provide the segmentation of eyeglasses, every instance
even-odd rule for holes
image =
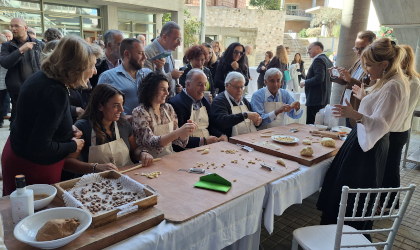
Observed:
[[[363,52],[362,51],[366,48],[364,47],[358,48],[354,47],[352,48],[355,53]]]
[[[183,39],[181,38],[176,38],[176,43],[182,43]]]
[[[213,47],[218,47],[216,48],[220,47],[218,45],[214,45]]]
[[[9,28],[12,29],[17,29],[21,27],[24,27],[24,25],[9,25]]]
[[[243,56],[244,54],[244,52],[241,52],[237,50],[234,50],[234,54],[240,54],[238,55]]]
[[[245,86],[235,86],[230,83],[228,83],[229,85],[239,91],[244,89],[242,88]]]

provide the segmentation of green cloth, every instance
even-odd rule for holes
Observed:
[[[230,190],[232,183],[217,174],[209,174],[211,175],[207,175],[200,177],[200,179],[194,186],[196,187],[208,189],[218,191],[224,192],[228,192]]]

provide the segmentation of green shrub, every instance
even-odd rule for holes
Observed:
[[[315,28],[308,28],[306,31],[307,38],[308,37],[316,37],[321,35],[321,28],[319,27]]]
[[[303,29],[299,32],[298,36],[302,38],[307,38],[307,37],[306,33],[307,29]]]
[[[341,25],[335,25],[333,28],[332,33],[332,37],[339,37],[340,33]]]

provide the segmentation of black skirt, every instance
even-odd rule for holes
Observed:
[[[357,134],[357,124],[356,124],[339,151],[336,156],[326,174],[317,204],[317,208],[322,211],[321,224],[336,224],[343,185],[352,188],[378,188],[382,187],[382,183],[389,145],[389,133],[384,136],[377,142],[373,148],[366,152],[362,150],[359,144]],[[357,229],[362,230],[370,230],[373,223],[357,222],[345,222],[345,224],[352,226]],[[351,216],[352,211],[355,198],[355,194],[349,194],[347,203],[346,216]],[[361,214],[365,197],[360,196],[357,215]],[[371,210],[374,199],[371,198],[368,212]]]

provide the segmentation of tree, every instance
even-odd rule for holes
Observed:
[[[256,7],[260,10],[280,10],[280,1],[278,0],[250,0],[250,5],[254,7]]]
[[[198,20],[197,19],[196,17],[192,17],[190,12],[188,8],[184,8],[184,34],[183,32],[184,47],[187,48],[194,44],[197,44],[199,41],[197,35],[199,34],[202,22]],[[163,26],[166,22],[171,21],[171,13],[164,13],[162,17],[162,24]]]
[[[379,38],[383,37],[387,37],[391,39],[392,40],[396,40],[395,33],[393,32],[393,28],[391,28],[384,26],[380,26],[380,30],[377,33],[377,37]]]
[[[325,25],[327,29],[327,37],[331,37],[334,25],[339,24],[341,21],[342,11],[341,9],[326,7],[327,8],[322,8],[319,13],[315,14],[314,18],[311,22],[311,25],[318,27],[320,27],[323,25]]]

